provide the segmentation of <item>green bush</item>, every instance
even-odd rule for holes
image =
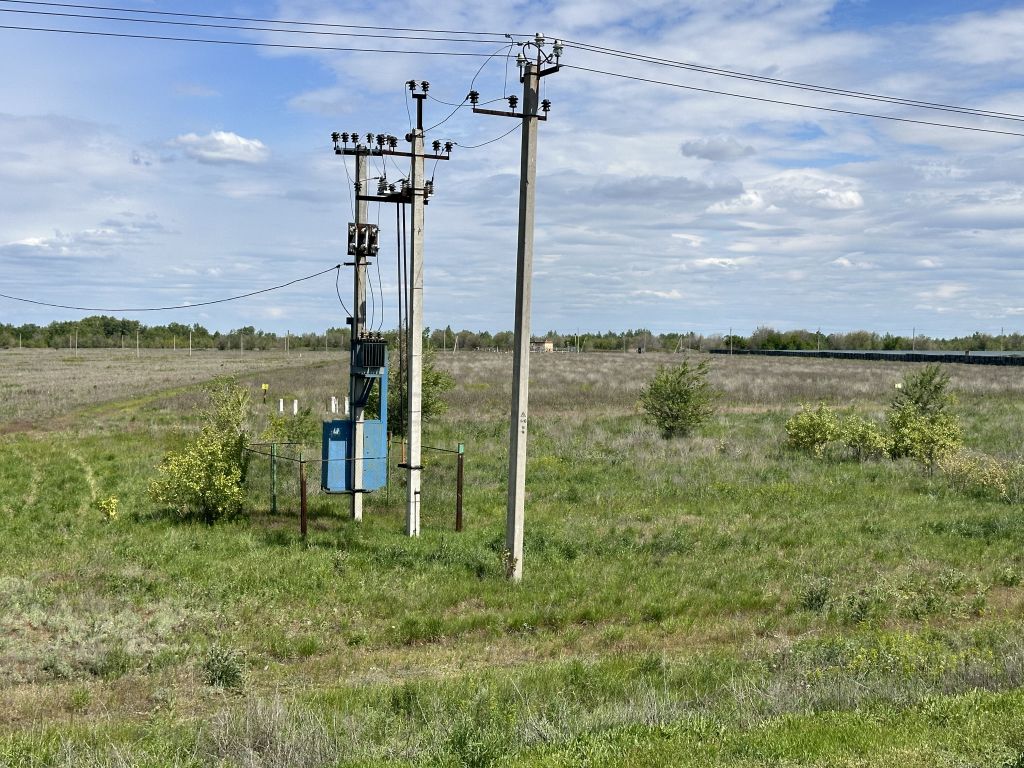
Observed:
[[[800,411],[788,420],[785,426],[787,433],[787,446],[794,449],[807,452],[819,457],[823,455],[828,444],[839,439],[841,435],[841,421],[835,410],[821,402],[815,409],[808,404],[803,404]]]
[[[884,457],[889,453],[889,440],[880,427],[875,423],[852,413],[841,421],[839,428],[840,440],[860,461]]]
[[[889,450],[892,458],[910,457],[922,463],[931,471],[939,460],[956,452],[962,446],[962,432],[958,419],[952,410],[956,402],[955,397],[948,390],[949,378],[937,364],[930,364],[914,373],[907,374],[897,388],[887,415],[890,441]]]
[[[203,426],[198,436],[184,448],[166,455],[158,470],[158,475],[150,484],[150,494],[157,503],[171,510],[182,519],[200,518],[211,524],[218,519],[234,517],[241,512],[244,496],[242,487],[248,464],[246,448],[248,442],[249,392],[228,379],[219,379],[207,386],[210,402],[206,408],[200,410]]]
[[[660,368],[653,379],[641,392],[639,406],[645,414],[646,420],[656,426],[665,438],[688,435],[707,420],[715,412],[714,401],[720,396],[707,379],[710,369],[709,363],[704,361],[692,367],[686,359],[677,365]]]
[[[956,417],[946,412],[930,416],[923,415],[915,410],[910,404],[889,411],[888,422],[890,433],[890,455],[894,458],[909,457],[918,461],[930,470],[934,468],[939,460],[959,450],[963,441],[962,430]]]
[[[268,424],[260,436],[261,441],[274,443],[296,443],[306,445],[317,444],[321,438],[321,423],[313,416],[311,405],[300,409],[296,415],[280,414],[271,411],[268,415]]]
[[[442,396],[455,387],[455,381],[451,374],[436,367],[435,352],[427,347],[423,352],[421,417],[425,423],[446,412],[448,406]],[[388,428],[394,435],[402,435],[406,434],[407,408],[407,372],[399,372],[398,367],[394,362],[397,358],[392,355],[392,363],[389,367],[388,394]],[[379,388],[375,387],[369,399],[366,409],[368,418],[379,417]]]
[[[939,457],[938,467],[953,489],[962,493],[983,497],[994,497],[1004,500],[1009,500],[1009,483],[1012,466],[986,454],[964,450],[958,450]]]
[[[950,379],[949,375],[943,372],[939,364],[929,364],[915,372],[907,374],[896,387],[896,392],[891,403],[891,410],[909,408],[923,417],[930,418],[949,413],[956,404],[955,398],[948,390]]]

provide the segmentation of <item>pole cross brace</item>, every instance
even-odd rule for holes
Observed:
[[[485,114],[490,115],[511,117],[521,119],[526,117],[530,117],[542,121],[547,121],[547,115],[528,115],[519,112],[509,111],[494,110],[482,108],[474,107],[472,111],[478,114]]]

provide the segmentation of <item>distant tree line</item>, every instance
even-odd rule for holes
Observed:
[[[805,330],[779,331],[769,327],[759,327],[750,335],[679,332],[656,334],[645,328],[578,334],[552,331],[534,336],[551,340],[556,351],[633,351],[637,350],[669,352],[731,348],[738,350],[841,350],[1024,351],[1024,335],[1018,332],[996,335],[979,332],[966,336],[945,339],[919,335],[915,337],[860,331],[827,334]],[[0,324],[0,348],[66,348],[76,345],[82,348],[134,347],[138,333],[139,346],[146,348],[188,348],[190,332],[193,349],[237,350],[241,344],[245,350],[284,350],[323,349],[326,343],[332,349],[346,349],[349,344],[349,329],[330,328],[324,333],[279,334],[245,326],[225,332],[211,331],[199,324],[172,323],[149,326],[138,321],[105,316],[91,316],[78,321],[55,321],[45,326]],[[425,329],[424,338],[428,346],[440,350],[479,350],[512,351],[514,340],[512,331],[454,330],[449,326],[443,329]],[[388,331],[382,335],[393,344],[398,343],[397,331]]]
[[[190,342],[194,350],[223,350],[244,348],[257,350],[286,349],[323,349],[326,341],[331,348],[347,348],[349,341],[349,329],[331,328],[324,333],[278,334],[246,326],[226,332],[212,331],[197,323],[192,325],[177,323],[149,326],[135,320],[121,319],[109,316],[91,316],[78,321],[54,321],[45,326],[28,323],[20,326],[0,323],[0,348],[42,348],[65,349],[75,346],[87,348],[135,347],[137,338],[139,346],[146,348],[187,349]]]

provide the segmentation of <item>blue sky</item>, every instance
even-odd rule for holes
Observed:
[[[533,328],[593,331],[645,326],[657,331],[749,332],[759,325],[946,335],[1024,327],[1021,255],[1024,244],[1024,139],[827,113],[627,81],[567,68],[544,81],[552,118],[540,128]],[[432,96],[460,102],[481,59],[437,56],[301,51],[0,31],[0,292],[66,304],[115,307],[191,303],[247,292],[309,274],[343,260],[343,235],[351,214],[344,165],[329,149],[333,130],[404,134],[408,127],[404,81],[429,79]],[[1024,115],[1024,7],[1018,3],[720,0],[514,2],[488,7],[466,0],[367,3],[306,1],[205,3],[138,0],[124,7],[350,24],[534,33],[784,79]],[[481,149],[456,149],[450,162],[438,164],[426,225],[425,322],[431,326],[510,329],[513,317],[519,138],[514,135]],[[246,325],[295,332],[345,324],[330,279],[326,277],[232,305],[136,316],[147,322],[199,322],[222,331]],[[567,48],[563,63],[755,96],[1024,133],[1024,123],[932,112],[720,78]],[[278,35],[37,17],[1,12],[0,24],[128,31],[266,42],[286,39]],[[463,109],[429,136],[469,145],[492,139],[510,127],[508,120],[474,115]],[[395,318],[394,209],[384,208],[377,317],[392,328]],[[0,322],[43,322],[87,314],[38,308],[0,298]],[[475,83],[485,100],[519,89],[500,57],[489,61]],[[407,47],[495,52],[500,46],[418,42]],[[428,101],[427,124],[446,118],[452,108]],[[361,40],[355,44],[400,47],[396,41]],[[46,10],[0,1],[0,9]],[[353,43],[324,37],[326,46]]]

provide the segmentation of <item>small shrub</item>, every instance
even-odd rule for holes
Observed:
[[[838,439],[841,435],[840,420],[834,409],[821,402],[814,410],[809,404],[802,405],[800,411],[788,420],[785,426],[787,433],[787,446],[794,449],[811,453],[816,456],[821,457],[829,443]]]
[[[112,521],[116,520],[119,514],[119,500],[114,495],[97,501],[97,505],[107,521]]]
[[[308,406],[300,409],[296,415],[278,414],[271,411],[268,415],[268,424],[260,436],[261,441],[275,443],[296,443],[306,445],[316,444],[320,440],[321,434],[321,423],[312,415],[312,407]]]
[[[929,364],[917,371],[906,375],[897,387],[891,405],[892,410],[909,408],[923,417],[929,418],[950,413],[956,402],[955,398],[948,390],[950,379],[949,375],[943,372],[939,364]]]
[[[1013,566],[1007,566],[1000,571],[995,578],[998,585],[1005,587],[1017,587],[1021,582],[1021,578],[1019,573]]]
[[[425,423],[446,412],[448,405],[443,398],[443,394],[454,388],[455,381],[451,374],[437,368],[434,351],[428,348],[423,351],[421,394],[421,418]],[[407,407],[406,399],[408,395],[407,382],[407,370],[404,374],[399,372],[398,366],[392,363],[389,367],[388,392],[388,427],[395,435],[404,435],[406,431]],[[368,418],[379,416],[379,387],[375,387],[369,398],[366,409]]]
[[[957,419],[950,414],[944,413],[927,417],[919,413],[911,406],[907,405],[890,411],[888,418],[890,430],[890,454],[892,458],[909,457],[921,462],[929,471],[933,470],[940,460],[947,458],[961,448],[963,439],[962,430]]]
[[[861,461],[883,457],[889,453],[889,440],[878,425],[857,415],[851,415],[842,420],[839,429],[841,442]]]
[[[242,661],[238,653],[228,648],[217,645],[210,649],[202,664],[202,669],[206,683],[213,687],[219,687],[228,690],[237,690],[242,687],[243,667]]]
[[[150,494],[156,502],[172,510],[182,519],[200,517],[210,524],[219,519],[234,517],[241,512],[244,496],[242,488],[248,464],[246,449],[248,438],[249,395],[247,390],[226,379],[220,379],[209,385],[210,405],[200,412],[204,423],[199,435],[182,450],[170,453],[160,465],[157,476],[150,485]]]
[[[828,604],[831,594],[831,590],[828,581],[820,579],[804,586],[798,596],[798,602],[801,609],[817,613],[823,613]]]
[[[940,456],[937,463],[938,467],[953,489],[961,493],[984,497],[995,497],[1006,500],[1009,496],[1009,471],[1007,465],[995,458],[982,453],[964,450],[959,450]]]
[[[652,380],[641,392],[639,404],[647,420],[659,429],[665,438],[688,435],[714,414],[714,402],[719,395],[707,379],[711,367],[706,360],[693,367],[684,359],[679,365],[668,367],[661,367]]]
[[[937,364],[932,364],[904,377],[892,401],[887,417],[890,434],[889,452],[892,458],[910,457],[919,461],[931,471],[940,459],[958,450],[962,442],[962,433],[959,422],[952,409],[956,402],[952,393],[948,392],[949,376],[941,371]]]

